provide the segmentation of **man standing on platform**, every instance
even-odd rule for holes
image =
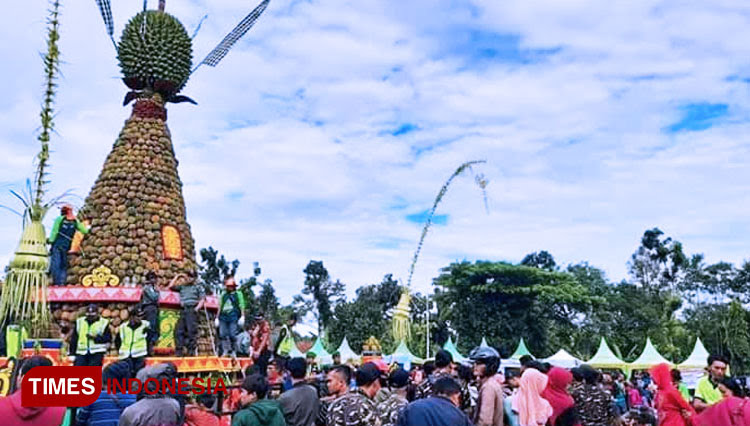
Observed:
[[[246,304],[243,293],[237,291],[237,284],[233,276],[227,276],[224,281],[226,291],[222,294],[219,307],[219,337],[221,344],[221,356],[226,356],[228,353],[232,358],[236,357],[236,352],[238,328],[238,321],[244,325],[244,312]]]
[[[155,271],[149,271],[146,275],[144,284],[142,290],[140,303],[143,310],[143,317],[149,324],[147,339],[148,345],[147,351],[149,356],[153,356],[153,348],[157,341],[159,336],[159,298],[160,294],[156,284],[157,277]]]
[[[295,343],[292,329],[297,324],[297,315],[293,313],[282,327],[276,345],[274,354],[278,357],[288,359],[290,354],[294,347]]]
[[[61,214],[56,219],[53,225],[48,241],[51,245],[50,254],[50,273],[52,276],[53,284],[57,286],[65,285],[67,281],[67,267],[68,269],[67,255],[70,250],[73,238],[76,231],[86,234],[90,231],[84,224],[77,220],[72,207],[66,204],[61,209]]]
[[[195,356],[197,353],[197,339],[198,313],[203,306],[204,302],[204,296],[202,288],[196,282],[196,275],[193,270],[189,275],[179,274],[173,278],[167,287],[168,290],[178,290],[180,297],[181,313],[176,326],[175,332],[176,356]]]
[[[143,315],[143,311],[141,307],[136,307],[130,311],[129,321],[120,325],[119,332],[116,337],[115,344],[119,351],[119,359],[129,362],[130,368],[132,378],[139,370],[145,366],[145,358],[148,352],[148,340],[147,336],[150,328],[150,323],[141,319]]]
[[[259,313],[256,316],[255,321],[251,330],[251,352],[255,363],[258,367],[259,374],[266,376],[267,374],[267,368],[271,355],[270,347],[271,330],[268,321],[264,319],[263,313]]]
[[[104,356],[111,341],[111,332],[109,326],[109,320],[100,317],[97,305],[92,303],[88,305],[85,316],[79,316],[76,321],[72,334],[70,345],[69,354],[75,356],[74,366],[102,366]]]

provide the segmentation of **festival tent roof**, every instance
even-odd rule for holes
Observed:
[[[649,337],[647,337],[646,345],[641,355],[636,360],[629,364],[629,368],[632,370],[644,370],[659,364],[666,363],[671,365],[673,363],[670,362],[659,353],[652,343]]]
[[[411,363],[416,363],[420,364],[424,362],[422,359],[412,354],[405,342],[402,340],[395,351],[392,354],[385,357],[386,362],[391,363],[395,362],[403,365],[405,370],[411,370]]]
[[[604,337],[602,337],[599,348],[594,356],[585,363],[591,366],[599,368],[624,368],[628,366],[628,364],[617,357],[609,347]]]
[[[514,353],[510,356],[510,359],[520,360],[521,356],[528,355],[533,357],[527,348],[525,342],[523,338],[521,338],[518,346]]]
[[[300,351],[298,346],[295,341],[295,343],[292,349],[289,354],[290,358],[305,357],[305,353],[304,353]]]
[[[344,364],[351,360],[359,362],[360,356],[353,351],[350,346],[346,337],[345,336],[343,340],[337,351],[341,356],[341,360]]]
[[[308,352],[312,352],[316,355],[316,359],[319,363],[324,364],[332,364],[332,357],[330,353],[326,350],[322,343],[322,339],[317,338],[314,345],[310,348]]]
[[[568,369],[576,367],[584,363],[583,361],[573,356],[564,349],[560,349],[557,353],[543,360],[554,366]]]
[[[453,359],[453,362],[458,363],[463,363],[469,359],[460,354],[451,338],[449,337],[448,341],[443,345],[443,349],[451,354]]]
[[[692,352],[686,360],[677,366],[678,369],[704,369],[707,365],[707,359],[709,354],[702,342],[698,337]]]
[[[480,342],[480,347],[489,347],[489,346],[485,337],[483,337],[481,343]]]

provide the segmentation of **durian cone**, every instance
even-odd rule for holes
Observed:
[[[91,229],[81,242],[82,255],[71,258],[68,285],[79,285],[85,276],[101,265],[108,267],[120,280],[121,286],[125,282],[140,283],[148,270],[156,270],[160,283],[165,283],[177,274],[196,270],[194,242],[186,217],[185,205],[170,133],[166,124],[166,111],[158,94],[152,98],[136,100],[131,117],[126,122],[80,212],[80,216],[91,221]],[[166,233],[168,244],[163,244],[163,233],[167,227],[170,232]]]

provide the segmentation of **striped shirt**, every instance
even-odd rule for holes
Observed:
[[[93,404],[78,409],[76,418],[78,426],[118,426],[121,413],[129,406],[136,402],[136,394],[109,394],[106,390],[102,390],[97,400]]]

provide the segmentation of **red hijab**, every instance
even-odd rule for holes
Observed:
[[[695,426],[714,426],[725,425],[750,426],[750,401],[737,397],[729,397],[716,404],[710,406],[692,419]]]
[[[541,396],[549,402],[553,409],[553,413],[550,419],[550,424],[554,425],[558,417],[566,410],[574,406],[575,402],[572,397],[568,394],[567,387],[573,382],[573,376],[569,371],[554,366],[548,373],[548,382],[547,386]]]

